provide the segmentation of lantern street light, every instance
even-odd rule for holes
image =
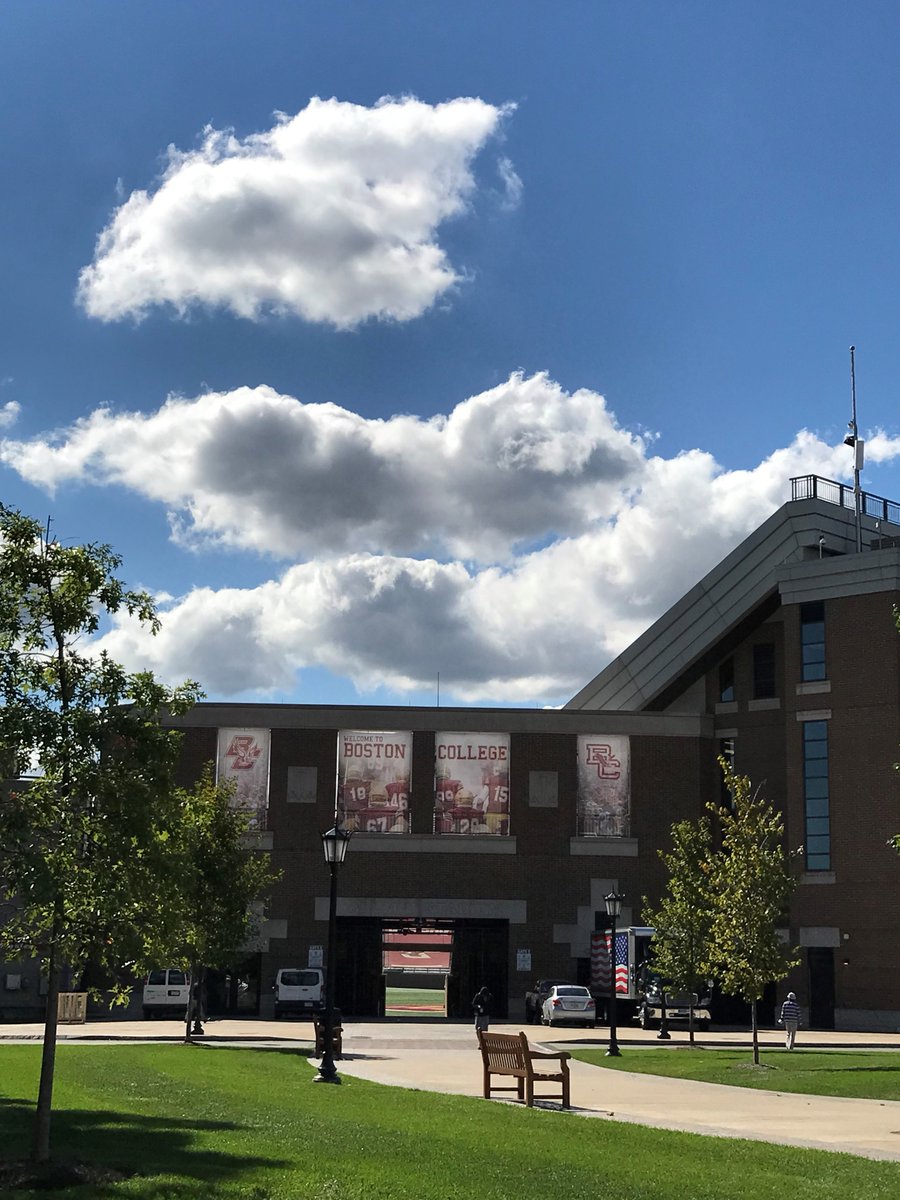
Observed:
[[[319,1072],[312,1082],[341,1083],[335,1067],[333,1051],[334,1031],[335,963],[336,941],[337,868],[343,863],[351,835],[349,831],[337,824],[321,835],[325,859],[330,871],[329,922],[326,958],[324,1047]]]
[[[617,1016],[616,1005],[617,1001],[616,986],[616,925],[624,899],[623,895],[616,893],[610,893],[604,899],[607,914],[611,924],[609,949],[610,969],[609,1026],[609,1042],[606,1056],[619,1056],[620,1052],[617,1041]]]

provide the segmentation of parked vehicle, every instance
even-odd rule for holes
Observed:
[[[571,981],[563,979],[538,979],[531,991],[526,992],[525,999],[525,1018],[528,1023],[537,1024],[541,1023],[543,1003],[554,986],[568,986]]]
[[[142,999],[143,1015],[145,1019],[158,1016],[177,1013],[182,1016],[186,1013],[190,992],[190,977],[183,970],[172,968],[153,969],[145,976]]]
[[[662,988],[666,986],[665,1001],[667,1023],[688,1024],[692,1008],[694,1025],[699,1030],[709,1030],[711,1026],[710,999],[708,995],[702,998],[697,994],[679,990],[670,990],[658,974],[648,971],[645,975],[643,983],[644,992],[635,1016],[642,1029],[654,1029],[659,1028],[662,1015]]]
[[[654,932],[653,927],[629,926],[617,930],[614,951],[615,988],[618,1020],[626,1021],[636,1014],[643,999],[645,972],[651,956],[651,943]],[[609,934],[599,931],[591,935],[591,975],[590,990],[606,1013],[610,994],[610,965]]]
[[[631,926],[617,930],[614,952],[615,966],[615,986],[618,1018],[623,1021],[633,1018],[645,1029],[658,1028],[661,1017],[661,976],[653,970],[651,942],[655,932],[652,927]],[[708,1029],[711,1024],[710,999],[708,992],[699,997],[680,990],[670,991],[666,989],[667,1020],[675,1023],[688,1022],[692,1004],[697,1028]],[[592,936],[591,991],[606,1010],[610,990],[609,934],[596,931]]]
[[[306,967],[308,968],[282,968],[278,970],[274,984],[275,1000],[274,1014],[276,1019],[288,1013],[313,1014],[323,1010],[325,1001],[324,971],[320,968]]]
[[[588,988],[577,985],[557,985],[551,989],[542,1006],[542,1023],[547,1026],[567,1024],[583,1025],[592,1028],[596,1022],[596,1008],[594,999]]]

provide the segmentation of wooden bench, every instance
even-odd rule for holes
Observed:
[[[560,1101],[564,1108],[570,1107],[570,1086],[568,1060],[572,1057],[566,1052],[540,1052],[530,1047],[525,1033],[507,1034],[476,1030],[483,1063],[483,1094],[486,1099],[496,1092],[516,1092],[519,1100],[531,1107],[536,1099]],[[561,1085],[551,1095],[535,1093],[535,1084],[554,1083]],[[541,1060],[553,1060],[559,1064],[558,1070],[548,1071],[534,1065]],[[515,1078],[516,1084],[508,1086],[492,1083],[492,1076],[506,1076]]]

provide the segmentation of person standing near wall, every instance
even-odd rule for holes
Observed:
[[[491,994],[486,987],[482,987],[476,994],[472,1001],[472,1005],[475,1016],[475,1029],[488,1030],[489,1026],[490,1013],[490,1009],[492,998]]]
[[[789,992],[782,1006],[778,1023],[783,1025],[785,1030],[785,1045],[788,1050],[793,1050],[800,1019],[800,1009],[794,992]]]

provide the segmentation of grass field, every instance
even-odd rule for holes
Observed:
[[[476,1099],[387,1088],[345,1076],[341,1087],[312,1084],[314,1069],[297,1053],[176,1046],[60,1046],[59,1050],[53,1142],[55,1158],[87,1160],[141,1172],[128,1180],[54,1193],[75,1200],[226,1200],[547,1200],[548,1195],[581,1200],[715,1200],[730,1196],[750,1200],[845,1200],[849,1194],[872,1200],[893,1200],[900,1192],[900,1166],[845,1155],[656,1130]],[[24,1156],[30,1137],[40,1046],[0,1045],[0,1157]],[[49,1193],[18,1191],[9,1200],[34,1200]]]
[[[892,1100],[900,1100],[900,1053],[888,1051],[833,1051],[762,1049],[760,1067],[753,1067],[750,1049],[679,1048],[634,1047],[622,1052],[621,1058],[607,1058],[604,1051],[571,1047],[573,1056],[585,1062],[607,1068],[783,1092]]]
[[[386,987],[386,1015],[398,1015],[413,1016],[419,1013],[425,1013],[432,1017],[436,1014],[443,1014],[445,1010],[445,1002],[443,989],[423,989]]]

